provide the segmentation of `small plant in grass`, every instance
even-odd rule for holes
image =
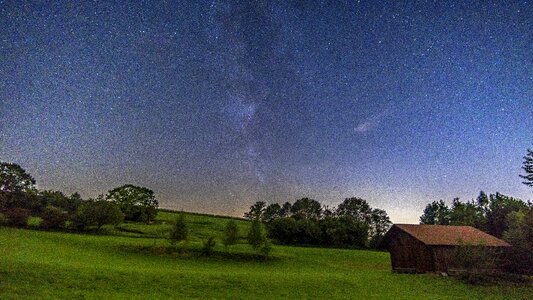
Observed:
[[[252,220],[252,223],[247,238],[248,238],[248,242],[255,251],[261,254],[266,258],[271,251],[271,246],[270,242],[267,238],[262,224],[258,219]]]
[[[216,241],[214,237],[212,236],[211,235],[208,239],[203,242],[203,246],[201,251],[202,255],[209,256],[210,256],[213,254],[215,245],[216,245]]]
[[[236,223],[235,220],[230,220],[226,225],[225,229],[225,233],[223,242],[225,246],[227,251],[229,252],[229,246],[235,245],[237,243],[238,237],[238,228]]]
[[[186,241],[188,239],[188,235],[189,233],[187,223],[184,214],[179,214],[177,218],[173,228],[170,234],[170,235],[169,239],[172,246],[176,246],[178,243]]]

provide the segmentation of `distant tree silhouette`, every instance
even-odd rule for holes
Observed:
[[[281,216],[281,212],[282,208],[278,203],[274,203],[267,206],[263,213],[262,220],[265,222],[269,222],[277,218],[280,218]]]
[[[370,223],[371,219],[372,210],[370,206],[366,200],[355,197],[350,198],[346,198],[337,208],[336,213],[339,216],[351,216],[356,220],[360,222],[365,222]]]
[[[262,219],[264,211],[265,211],[266,207],[266,203],[263,201],[257,201],[257,202],[253,204],[250,208],[249,212],[245,213],[244,216],[246,218],[252,220],[258,219]]]
[[[297,219],[312,219],[316,220],[320,219],[322,213],[322,209],[321,205],[318,201],[308,198],[303,198],[298,200],[292,205],[291,210],[292,216]]]
[[[126,220],[148,222],[154,220],[157,214],[158,202],[155,198],[153,191],[147,188],[128,184],[109,191],[105,198],[108,200],[117,203],[122,211],[125,215]]]
[[[29,174],[20,166],[14,163],[0,162],[0,192],[10,193],[13,192],[26,192],[35,190],[35,179]]]
[[[424,210],[423,214],[420,218],[420,224],[427,224],[446,225],[450,224],[450,211],[449,207],[445,204],[443,200],[435,201],[427,205]]]
[[[529,149],[528,148],[526,156],[523,157],[524,161],[523,162],[522,170],[523,169],[525,173],[525,175],[520,175],[521,178],[524,179],[523,184],[524,184],[530,187],[533,187],[533,150]]]

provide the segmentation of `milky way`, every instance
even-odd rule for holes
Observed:
[[[438,199],[473,198],[481,190],[530,199],[532,191],[521,184],[519,174],[523,154],[533,141],[533,5],[525,1],[488,2],[457,4],[446,1],[379,2],[371,1],[153,1],[129,3],[117,1],[30,3],[0,1],[0,160],[20,163],[36,178],[40,188],[82,193],[83,197],[93,197],[125,182],[153,188],[163,207],[240,216],[254,201],[282,202],[310,196],[328,205],[336,205],[348,196],[365,197],[373,206],[387,210],[393,221],[416,222],[425,204]]]

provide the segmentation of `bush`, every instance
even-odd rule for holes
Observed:
[[[188,237],[188,227],[185,219],[185,215],[183,214],[179,214],[169,237],[170,241],[170,242],[173,246],[182,241],[186,241]]]
[[[118,225],[124,220],[124,216],[117,205],[115,203],[103,200],[88,200],[80,204],[77,211],[72,220],[72,224],[75,229],[84,230],[92,227],[96,227],[98,231],[103,225]]]
[[[57,229],[63,227],[68,219],[68,215],[59,208],[57,207],[51,206],[47,206],[41,216],[42,220],[40,227],[44,228],[45,229]]]
[[[209,256],[211,256],[214,251],[214,248],[216,244],[215,238],[211,236],[208,239],[203,242],[203,246],[201,251],[202,255]]]
[[[457,248],[455,252],[455,258],[459,265],[464,271],[462,277],[467,283],[474,284],[490,281],[491,274],[497,267],[497,261],[498,253],[494,250],[484,246],[483,244],[476,245],[461,243]]]
[[[22,208],[13,208],[6,211],[7,220],[8,220],[7,224],[13,226],[23,227],[27,225],[28,219],[29,219],[31,215],[30,210]]]
[[[6,216],[2,213],[0,213],[0,226],[8,223],[8,220]]]
[[[230,220],[226,225],[224,234],[224,239],[223,241],[226,248],[228,251],[228,247],[236,244],[238,239],[238,228],[236,223],[235,220]]]

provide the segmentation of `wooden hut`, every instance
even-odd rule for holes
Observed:
[[[463,245],[478,245],[481,247],[490,247],[494,249],[504,249],[510,245],[504,241],[470,226],[425,225],[399,224],[394,224],[384,237],[383,245],[390,251],[391,261],[393,271],[402,272],[448,272],[451,270],[460,268],[457,258],[456,251],[458,246]]]

